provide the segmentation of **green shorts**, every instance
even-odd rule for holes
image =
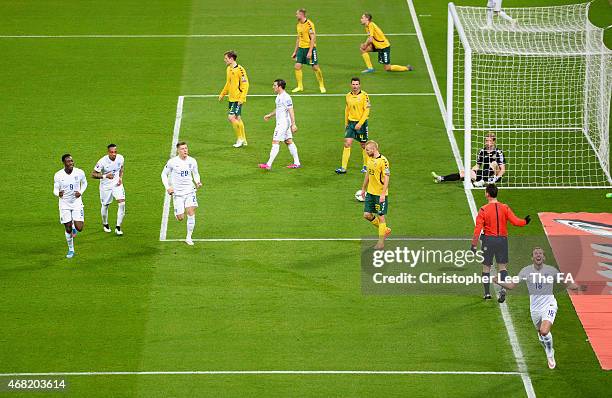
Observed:
[[[364,207],[364,212],[369,213],[380,215],[386,215],[388,207],[388,197],[385,197],[385,201],[382,203],[380,203],[380,196],[371,194],[366,192]]]
[[[230,102],[232,101],[228,102],[228,115],[232,115],[239,116],[241,115],[242,105],[237,102]]]
[[[368,142],[368,121],[366,120],[358,131],[354,127],[359,123],[356,121],[349,121],[345,131],[345,138],[352,138],[357,140],[362,143]]]
[[[318,56],[316,47],[314,47],[312,53],[312,58],[309,60],[307,57],[307,53],[308,55],[309,48],[298,48],[296,55],[296,63],[311,65],[317,65],[318,63]]]
[[[378,53],[378,62],[381,64],[387,65],[391,63],[391,59],[390,54],[391,50],[390,46],[382,49],[375,49],[374,51]]]

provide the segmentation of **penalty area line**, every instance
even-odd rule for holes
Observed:
[[[54,376],[103,376],[126,375],[483,375],[520,376],[520,373],[515,371],[438,371],[416,370],[385,371],[363,370],[237,370],[199,371],[196,370],[192,371],[112,371],[90,372],[48,372],[26,373],[0,373],[0,377]]]
[[[368,93],[369,96],[434,96],[437,94],[428,92],[420,93],[415,92],[411,93],[403,92],[405,93]],[[325,94],[291,94],[292,98],[305,97],[344,97],[348,94],[344,93],[327,93]],[[181,97],[190,98],[218,98],[218,94],[186,94]],[[248,94],[247,98],[248,97],[276,97],[276,94]]]
[[[307,242],[312,241],[348,241],[352,242],[359,241],[376,241],[379,239],[375,237],[365,237],[363,238],[209,238],[191,239],[195,242],[250,242],[271,241],[275,242],[282,241],[303,241]],[[468,238],[387,238],[386,241],[463,241],[467,242],[472,240]],[[159,239],[163,242],[184,242],[186,239]]]
[[[174,38],[250,38],[273,37],[295,37],[297,34],[136,34],[132,35],[126,34],[84,34],[80,35],[0,35],[0,39],[118,39],[127,38],[142,39],[151,38],[155,39]],[[319,37],[342,37],[365,36],[365,33],[326,33],[316,35]],[[408,32],[403,32],[399,33],[386,33],[386,36],[416,36],[416,33]]]

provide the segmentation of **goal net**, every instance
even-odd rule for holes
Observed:
[[[563,6],[503,9],[514,21],[507,20],[500,15],[488,16],[487,8],[456,6],[450,2],[448,15],[447,72],[447,128],[464,140],[462,163],[466,170],[475,164],[478,151],[484,147],[485,136],[490,132],[496,133],[497,147],[503,151],[506,159],[506,173],[498,184],[505,187],[524,188],[592,188],[612,186],[610,171],[609,132],[610,99],[612,91],[612,53],[603,42],[603,30],[591,24],[588,18],[589,3]],[[466,180],[466,188],[473,186]]]

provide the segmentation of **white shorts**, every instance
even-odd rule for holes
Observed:
[[[273,136],[273,141],[285,141],[291,139],[292,139],[292,134],[291,127],[289,126],[277,126],[275,129]]]
[[[195,192],[188,194],[184,195],[180,195],[174,194],[173,197],[173,201],[175,216],[181,215],[185,213],[185,208],[194,207],[198,207],[197,199]]]
[[[556,304],[549,304],[544,310],[536,311],[532,311],[531,314],[532,321],[535,327],[539,329],[540,326],[543,321],[548,321],[554,324],[555,319],[558,308]]]
[[[125,200],[125,192],[123,184],[118,186],[114,186],[110,189],[100,190],[100,200],[102,205],[108,205],[113,202],[113,198],[116,200]]]
[[[63,208],[65,209],[60,209],[60,223],[65,224],[73,221],[77,221],[84,222],[84,210],[83,206],[78,208],[72,209]]]
[[[501,11],[502,1],[503,0],[488,0],[487,7],[489,8],[493,8],[495,12],[497,12]]]

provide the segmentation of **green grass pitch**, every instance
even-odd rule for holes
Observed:
[[[199,34],[294,34],[296,8],[307,7],[319,33],[363,33],[358,17],[367,10],[387,33],[415,33],[406,1],[285,1],[239,0],[229,3],[202,0],[97,2],[65,1],[0,2],[0,139],[5,186],[1,209],[0,314],[0,381],[17,372],[203,371],[234,370],[474,371],[517,372],[517,366],[497,303],[482,303],[479,290],[472,296],[364,296],[360,289],[359,241],[307,241],[197,242],[194,247],[159,240],[164,193],[159,176],[170,151],[177,100],[180,95],[218,94],[224,83],[223,51],[235,49],[251,80],[250,94],[272,94],[272,80],[284,77],[293,88],[292,37],[184,37]],[[373,233],[352,195],[361,185],[360,154],[355,144],[347,176],[333,174],[341,158],[343,129],[343,97],[294,96],[299,131],[295,136],[304,168],[296,171],[283,168],[291,160],[284,145],[271,173],[255,167],[267,159],[274,122],[264,122],[262,116],[274,108],[273,97],[250,97],[242,111],[250,146],[237,150],[231,147],[234,135],[225,117],[227,103],[213,98],[185,97],[180,135],[198,161],[203,180],[194,238],[359,238]],[[462,186],[432,184],[430,170],[453,171],[455,164],[426,66],[416,35],[391,36],[393,63],[415,65],[415,72],[400,74],[378,72],[362,77],[362,88],[369,93],[422,93],[427,95],[372,96],[371,138],[379,141],[392,166],[389,224],[397,236],[469,236],[473,225]],[[70,386],[61,396],[90,397],[250,396],[283,397],[526,396],[521,378],[515,374],[232,374],[65,376]],[[509,306],[536,394],[543,397],[597,397],[612,389],[612,375],[601,370],[567,295],[559,295],[559,314],[554,327],[558,369],[549,371],[529,317],[528,296],[510,296]],[[105,234],[100,227],[97,181],[92,180],[84,197],[87,227],[76,239],[77,257],[65,260],[65,244],[52,191],[52,175],[61,168],[60,155],[67,151],[88,175],[109,142],[115,142],[126,159],[127,214],[122,238]],[[601,190],[512,190],[500,195],[520,215],[531,214],[535,221],[527,228],[510,232],[544,237],[535,215],[540,211],[610,211],[610,202]],[[318,39],[319,58],[329,93],[347,93],[351,78],[365,68],[358,50],[359,36],[323,36]],[[438,81],[444,89],[446,48],[446,1],[416,0],[415,5]],[[612,9],[603,1],[595,2],[594,21],[603,27],[612,19]],[[118,37],[9,38],[13,35],[96,35],[122,35]],[[185,226],[169,219],[167,238],[183,239]],[[305,94],[318,93],[313,72],[304,69]],[[535,5],[531,1],[506,0],[504,6]],[[456,2],[483,6],[486,0]],[[180,35],[176,37],[138,37],[134,35]],[[482,192],[476,191],[477,204],[483,204]],[[114,222],[116,207],[112,205],[109,219]],[[570,3],[551,0],[536,5]]]

